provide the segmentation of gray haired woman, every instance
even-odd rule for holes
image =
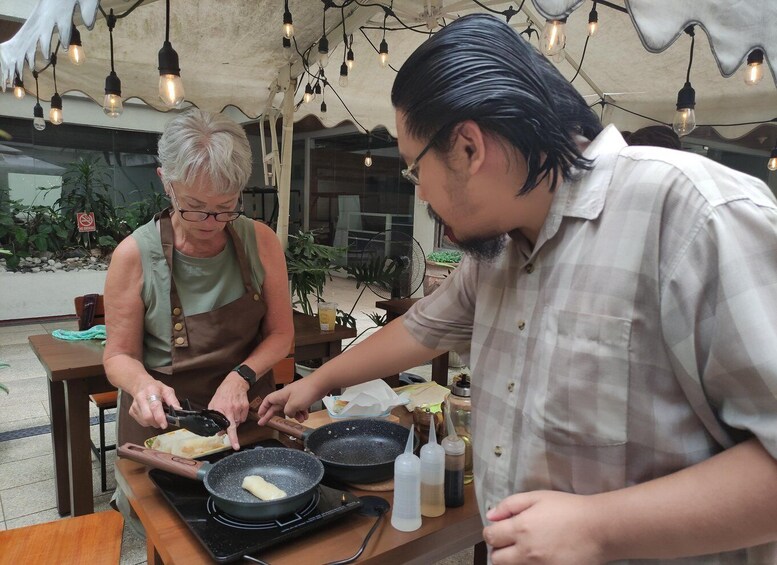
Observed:
[[[105,287],[106,320],[108,337],[103,360],[109,381],[121,390],[118,423],[118,442],[140,443],[167,426],[163,404],[178,408],[184,398],[196,406],[218,410],[230,420],[228,435],[234,449],[239,449],[236,427],[247,419],[249,399],[275,390],[271,367],[288,354],[294,338],[284,253],[273,231],[265,225],[242,216],[242,190],[251,174],[252,160],[249,144],[241,126],[223,115],[194,110],[170,120],[159,142],[159,176],[172,205],[123,241],[114,252]]]

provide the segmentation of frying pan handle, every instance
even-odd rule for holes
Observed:
[[[205,462],[192,460],[130,443],[126,443],[118,447],[117,454],[122,457],[159,469],[181,476],[195,480],[202,480],[200,476],[200,471],[204,475],[210,465],[206,466]]]
[[[294,420],[282,418],[277,416],[272,416],[264,426],[289,435],[298,439],[304,440],[313,430],[302,425]],[[248,419],[258,420],[258,409],[264,399],[261,397],[257,397],[249,403]]]

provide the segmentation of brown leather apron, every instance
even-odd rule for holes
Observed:
[[[173,332],[172,337],[172,362],[170,366],[147,369],[152,376],[173,388],[179,401],[188,399],[194,409],[207,407],[215,391],[229,372],[245,360],[261,341],[261,326],[267,307],[263,297],[253,288],[250,267],[242,242],[230,224],[226,225],[227,234],[231,237],[240,267],[245,293],[234,301],[211,311],[189,316],[185,315],[173,276],[173,255],[174,241],[169,209],[158,215],[163,252],[171,272],[170,297]],[[134,398],[122,390],[118,419],[118,441],[120,445],[126,442],[141,443],[146,439],[163,432],[157,428],[141,426],[128,412]],[[265,396],[276,389],[271,370],[257,379],[248,394],[249,401],[259,395]]]

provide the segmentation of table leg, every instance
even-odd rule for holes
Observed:
[[[70,491],[67,434],[64,386],[62,382],[55,382],[48,379],[48,387],[51,424],[51,432],[55,478],[55,489],[58,513],[62,516],[69,514],[71,509],[70,504]]]
[[[147,536],[147,561],[148,565],[163,565],[163,562],[159,554],[156,550],[152,540]]]
[[[89,424],[88,393],[86,379],[73,379],[65,382],[69,459],[71,508],[73,516],[89,514],[94,512]]]
[[[448,387],[448,375],[449,353],[447,352],[432,359],[432,380],[442,386]]]
[[[483,540],[474,546],[473,565],[486,565],[488,555],[486,543]]]

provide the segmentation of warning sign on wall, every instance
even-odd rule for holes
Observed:
[[[96,230],[95,218],[93,212],[77,212],[77,224],[79,232],[90,232]]]

